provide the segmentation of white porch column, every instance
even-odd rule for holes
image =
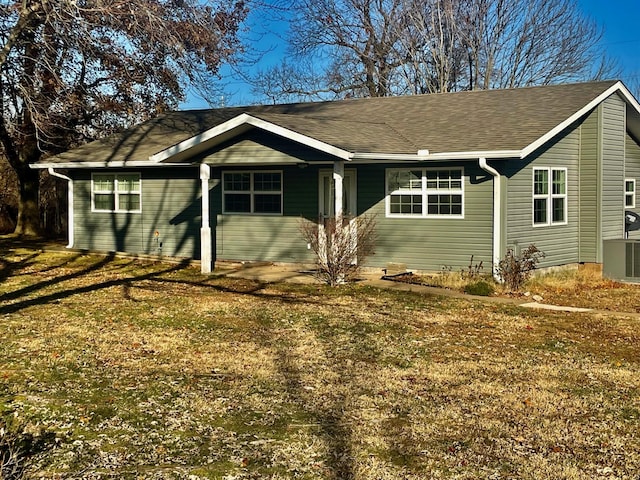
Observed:
[[[344,161],[341,160],[334,162],[333,178],[334,182],[334,207],[335,209],[334,214],[336,219],[342,218],[344,209],[343,200],[343,192],[344,170]]]
[[[201,239],[201,273],[206,274],[211,273],[212,269],[212,247],[210,221],[209,187],[210,171],[209,164],[200,164],[200,169],[202,208],[202,221],[200,233]]]

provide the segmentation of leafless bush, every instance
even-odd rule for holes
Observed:
[[[314,253],[316,262],[316,276],[331,286],[335,286],[353,279],[357,274],[361,266],[368,257],[374,254],[376,235],[376,224],[374,216],[364,215],[352,218],[344,217],[321,219],[318,223],[302,219],[300,229],[302,236]]]
[[[501,278],[506,284],[509,289],[517,292],[530,276],[535,269],[541,258],[544,258],[544,252],[540,251],[535,245],[531,244],[518,255],[512,249],[508,249],[504,258],[498,263],[498,273]]]
[[[37,429],[27,428],[26,424],[17,419],[10,410],[4,412],[0,419],[0,480],[21,480],[24,476],[32,457],[51,448],[54,442],[55,434],[42,428]]]
[[[10,422],[0,419],[0,479],[5,480],[17,480],[23,478],[26,462],[27,453],[26,451],[29,440],[22,431]]]
[[[483,264],[482,259],[480,262],[473,264],[474,256],[475,255],[471,255],[468,267],[465,270],[464,268],[460,270],[460,274],[463,279],[467,279],[472,280],[480,278],[482,276]]]

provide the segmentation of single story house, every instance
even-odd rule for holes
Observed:
[[[315,220],[341,212],[351,215],[376,215],[377,250],[366,266],[383,268],[390,261],[421,271],[438,271],[444,266],[459,269],[481,260],[488,272],[510,248],[518,249],[534,244],[546,254],[540,266],[603,262],[603,241],[639,236],[638,232],[625,233],[625,211],[640,213],[636,190],[640,181],[640,104],[618,80],[574,84],[481,91],[173,112],[35,164],[33,168],[44,168],[69,181],[69,248],[151,254],[201,259],[203,272],[209,272],[218,260],[308,263],[314,259],[299,231],[301,218]]]

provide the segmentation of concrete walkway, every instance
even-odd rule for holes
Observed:
[[[412,292],[502,304],[509,304],[524,308],[548,310],[554,311],[595,313],[605,315],[618,315],[634,317],[640,319],[640,312],[618,312],[568,306],[559,306],[529,301],[529,298],[518,298],[469,295],[458,291],[442,288],[399,282],[382,278],[382,271],[371,270],[361,274],[361,284],[383,289]],[[312,267],[307,267],[291,264],[274,264],[267,262],[227,263],[223,262],[217,265],[213,275],[234,278],[241,278],[266,283],[283,283],[316,284],[321,282],[313,275]],[[56,242],[27,242],[31,247],[36,246],[44,251],[58,251],[82,253],[90,253],[82,250],[68,249]],[[25,243],[11,236],[3,236],[11,243]],[[147,258],[141,254],[138,258]],[[121,254],[127,257],[132,255]]]
[[[559,306],[532,301],[530,297],[506,297],[469,295],[458,291],[442,288],[406,283],[382,278],[382,271],[374,271],[362,273],[360,284],[383,289],[411,292],[440,296],[451,297],[497,304],[512,305],[523,308],[565,312],[590,313],[605,315],[613,315],[640,318],[640,312],[618,312],[568,306]],[[307,270],[296,265],[276,265],[268,263],[260,264],[244,264],[229,265],[226,269],[223,265],[221,270],[226,272],[220,275],[235,278],[241,278],[268,283],[295,283],[308,284],[321,283],[314,277],[311,269]]]

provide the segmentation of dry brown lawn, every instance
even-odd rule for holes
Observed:
[[[335,289],[319,286],[264,285],[253,282],[201,276],[196,269],[187,266],[22,249],[0,239],[0,405],[6,438],[28,438],[34,442],[20,457],[28,461],[27,478],[94,479],[120,478],[221,479],[638,479],[640,468],[640,327],[633,316],[528,311],[511,306],[381,290],[359,285]]]

